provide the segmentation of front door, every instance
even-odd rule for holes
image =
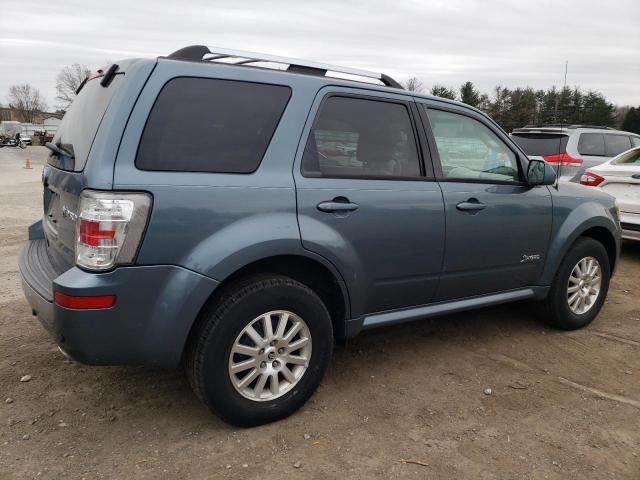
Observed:
[[[426,113],[425,123],[430,127],[429,136],[435,145],[432,149],[437,176],[443,192],[446,215],[446,247],[442,274],[436,300],[447,300],[497,292],[535,285],[544,265],[552,224],[552,206],[550,193],[547,186],[529,187],[524,181],[525,160],[503,132],[482,116],[461,107],[442,108],[434,104],[420,105]]]
[[[344,89],[323,90],[312,111],[313,123],[306,128],[303,139],[304,151],[294,170],[297,194],[299,223],[303,246],[331,261],[342,274],[349,291],[352,317],[377,312],[429,303],[434,296],[442,263],[444,236],[444,211],[440,187],[427,173],[423,159],[424,131],[417,130],[420,120],[411,113],[415,108],[409,97]]]

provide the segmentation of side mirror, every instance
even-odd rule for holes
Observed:
[[[527,172],[527,182],[530,186],[545,185],[554,185],[556,181],[556,173],[552,166],[541,160],[537,160],[531,159],[529,162]]]

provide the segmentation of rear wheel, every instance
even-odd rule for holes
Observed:
[[[331,319],[324,304],[316,294],[306,286],[287,277],[274,275],[250,279],[227,290],[225,294],[205,311],[187,354],[187,373],[193,389],[212,411],[227,421],[240,426],[254,426],[274,421],[288,416],[304,404],[318,386],[328,365],[333,345],[333,337]]]
[[[588,237],[583,237],[577,240],[565,257],[560,266],[547,298],[542,302],[540,313],[543,321],[555,327],[566,330],[573,330],[586,326],[597,316],[603,305],[608,291],[610,276],[610,267],[609,258],[605,248],[600,242]]]

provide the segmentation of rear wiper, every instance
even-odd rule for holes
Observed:
[[[48,149],[52,151],[55,155],[59,156],[63,155],[73,159],[75,158],[73,153],[71,153],[67,150],[58,146],[51,142],[47,142],[45,145]]]

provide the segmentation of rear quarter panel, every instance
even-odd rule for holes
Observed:
[[[179,265],[217,280],[222,280],[240,268],[256,260],[280,254],[306,254],[301,245],[296,212],[295,186],[292,174],[293,160],[302,129],[318,86],[313,82],[293,75],[242,67],[219,66],[204,63],[160,60],[139,98],[127,126],[116,162],[114,189],[146,190],[152,193],[154,200],[152,213],[137,262],[143,265],[166,264]],[[164,84],[173,78],[185,76],[261,82],[291,87],[291,97],[270,144],[258,169],[252,174],[230,174],[148,171],[137,170],[135,163],[138,143],[153,104]]]

